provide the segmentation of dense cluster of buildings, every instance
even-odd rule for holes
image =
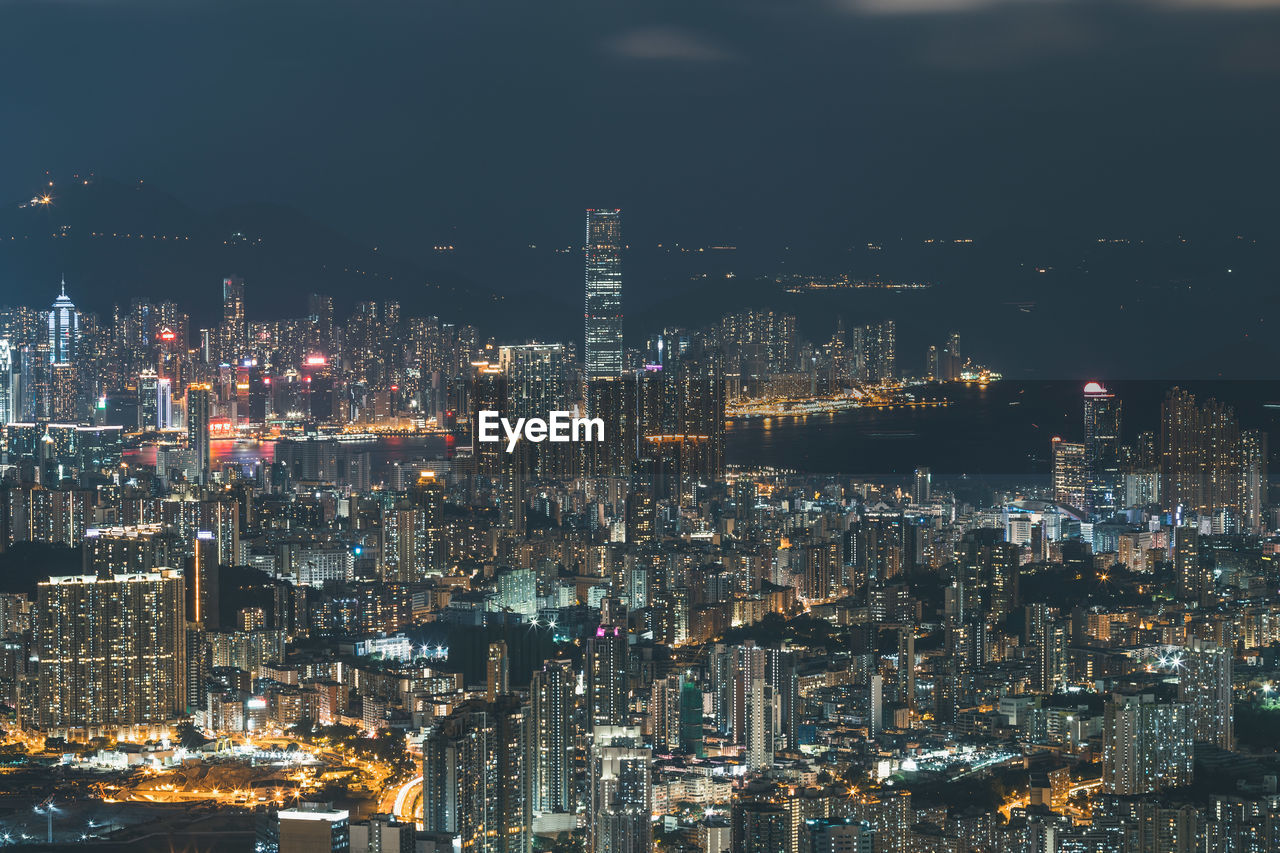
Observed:
[[[1053,440],[1052,483],[976,496],[918,471],[905,483],[726,464],[725,405],[732,398],[817,395],[900,381],[891,320],[836,333],[823,347],[801,340],[790,315],[743,310],[704,330],[668,328],[630,349],[622,340],[622,224],[618,210],[591,210],[586,225],[585,343],[497,344],[469,326],[403,315],[395,302],[364,302],[341,324],[328,297],[311,295],[306,318],[251,322],[245,281],[224,280],[222,324],[196,332],[176,304],[139,298],[106,321],[77,311],[64,290],[50,311],[0,310],[0,414],[5,476],[0,492],[0,548],[69,549],[82,568],[0,596],[0,694],[21,729],[71,741],[168,739],[182,723],[231,737],[338,724],[403,738],[417,768],[391,817],[307,802],[279,812],[260,842],[266,849],[531,852],[536,836],[556,844],[575,837],[591,853],[639,853],[660,847],[711,853],[1191,853],[1255,853],[1280,849],[1280,798],[1274,761],[1238,752],[1237,705],[1266,709],[1280,640],[1275,507],[1268,500],[1265,435],[1240,427],[1231,408],[1171,389],[1156,432],[1126,440],[1120,399],[1095,382],[1084,388],[1080,436]],[[605,420],[603,443],[477,442],[479,411],[516,419],[572,410]],[[958,380],[965,369],[958,334],[930,352],[929,377]]]

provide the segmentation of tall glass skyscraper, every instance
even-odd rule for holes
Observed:
[[[15,413],[16,396],[15,392],[17,387],[13,365],[13,354],[8,338],[0,338],[0,425],[12,423],[17,419]]]
[[[74,364],[79,334],[79,318],[75,306],[65,292],[65,279],[63,279],[61,294],[56,298],[48,317],[48,339],[50,364]]]
[[[621,247],[621,210],[589,209],[587,213],[585,255],[585,356],[586,378],[616,377],[622,373],[623,360]]]
[[[1086,488],[1085,508],[1091,515],[1106,519],[1116,511],[1122,479],[1120,464],[1121,416],[1121,400],[1097,382],[1088,382],[1084,388],[1084,432]]]
[[[223,308],[222,347],[221,358],[227,362],[235,364],[247,346],[247,330],[245,304],[245,285],[242,278],[233,275],[224,278],[222,285]]]

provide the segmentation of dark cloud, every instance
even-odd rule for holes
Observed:
[[[735,57],[730,51],[710,39],[687,30],[673,27],[653,27],[629,31],[606,42],[606,50],[613,55],[627,59],[659,61],[692,62],[698,63],[727,61]]]

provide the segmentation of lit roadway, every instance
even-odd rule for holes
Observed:
[[[1030,794],[1011,800],[1000,806],[999,810],[1008,822],[1012,810],[1016,808],[1024,808],[1029,806]],[[1099,787],[1103,784],[1102,779],[1096,779],[1077,784],[1068,790],[1068,797],[1072,796],[1083,791],[1091,790]]]
[[[397,788],[390,788],[384,793],[382,801],[382,811],[392,813],[396,818],[406,821],[421,822],[421,812],[422,776],[416,776]]]

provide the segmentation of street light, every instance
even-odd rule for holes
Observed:
[[[53,804],[53,795],[50,795],[47,799],[34,807],[34,812],[39,813],[44,812],[47,816],[48,821],[47,828],[47,843],[53,844],[53,830],[52,819],[55,808]]]

